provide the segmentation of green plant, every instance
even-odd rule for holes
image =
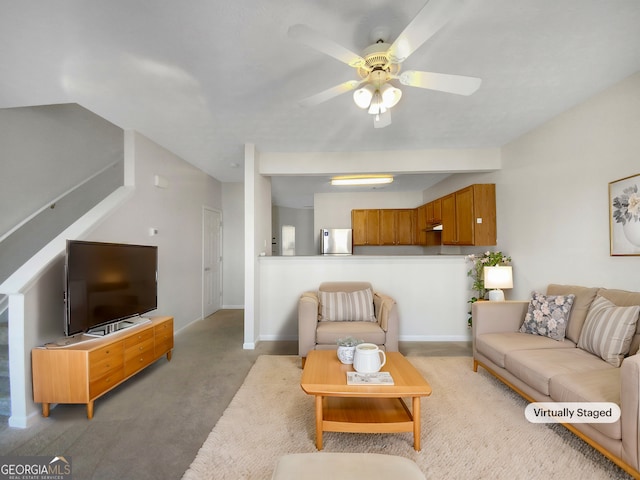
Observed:
[[[471,289],[477,292],[477,296],[472,296],[468,303],[472,304],[479,300],[484,299],[487,291],[484,284],[484,266],[510,265],[511,261],[511,257],[506,255],[500,251],[493,252],[487,251],[480,255],[471,254],[466,257],[466,261],[472,264],[471,268],[467,271],[467,276],[472,278],[473,281]],[[471,327],[472,323],[471,311],[469,311],[468,326]]]

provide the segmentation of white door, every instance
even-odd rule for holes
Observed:
[[[206,207],[203,207],[203,304],[202,313],[204,318],[219,310],[221,306],[222,282],[222,273],[221,264],[222,260],[221,237],[222,225],[220,212]]]

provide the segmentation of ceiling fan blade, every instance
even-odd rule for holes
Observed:
[[[426,41],[438,32],[442,27],[448,23],[461,8],[465,0],[429,0],[426,4],[392,44],[388,51],[389,57],[393,63],[400,63],[404,61],[417,49]]]
[[[482,79],[475,77],[416,71],[404,71],[397,77],[399,81],[404,85],[428,89],[467,96],[472,94],[479,89]]]
[[[353,90],[363,83],[363,81],[351,80],[335,86],[300,101],[299,104],[304,107],[312,107],[324,102],[349,91]]]
[[[288,36],[293,39],[301,42],[350,66],[357,68],[365,65],[365,60],[359,55],[342,46],[307,26],[302,24],[292,25],[288,30]]]

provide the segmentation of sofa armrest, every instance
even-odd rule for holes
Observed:
[[[528,307],[529,301],[505,301],[501,302],[489,301],[480,301],[472,304],[472,329],[474,338],[480,334],[491,333],[514,332],[518,331],[524,320]]]
[[[298,328],[299,356],[306,357],[309,351],[315,349],[316,339],[316,331],[318,320],[318,314],[319,300],[316,292],[304,292],[301,296],[298,303]]]
[[[640,446],[639,442],[640,428],[640,354],[635,354],[624,359],[620,368],[621,379],[620,383],[621,393],[620,399],[621,417],[620,421],[622,432],[622,459],[637,470],[640,470]]]
[[[378,292],[374,292],[374,313],[380,326],[385,332],[385,349],[388,351],[398,351],[399,333],[399,320],[398,309],[395,300],[389,296]]]

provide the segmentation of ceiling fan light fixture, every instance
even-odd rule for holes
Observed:
[[[371,175],[367,176],[363,175],[355,176],[343,176],[333,177],[331,180],[331,185],[338,186],[371,185],[388,184],[393,182],[393,176],[389,175]]]
[[[384,105],[382,96],[379,90],[376,90],[373,95],[369,108],[368,113],[374,115],[378,115],[387,111],[387,107]]]
[[[399,89],[388,83],[386,83],[381,87],[380,91],[382,99],[382,103],[388,108],[392,108],[394,106],[398,103],[402,96],[402,91]]]
[[[369,84],[362,88],[355,90],[353,96],[354,101],[357,106],[362,109],[366,109],[370,106],[372,99],[374,95],[374,87]]]

